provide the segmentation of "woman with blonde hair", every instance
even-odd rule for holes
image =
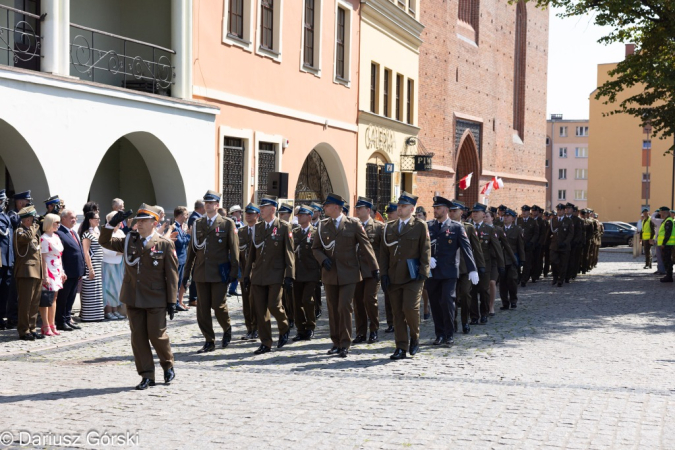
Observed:
[[[40,238],[40,242],[42,261],[42,273],[43,277],[42,284],[42,293],[39,307],[40,315],[42,319],[42,334],[46,336],[52,336],[61,334],[56,329],[55,321],[57,294],[63,288],[63,284],[67,278],[63,268],[61,257],[64,247],[59,237],[55,232],[60,227],[60,216],[51,213],[44,216],[43,227],[43,233]]]

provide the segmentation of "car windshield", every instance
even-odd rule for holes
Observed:
[[[616,225],[621,228],[628,229],[635,229],[636,227],[624,222],[612,222]]]

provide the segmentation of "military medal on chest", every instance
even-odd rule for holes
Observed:
[[[216,235],[219,236],[220,236],[220,231],[221,233],[220,227],[217,227],[215,231],[216,231]],[[222,243],[222,238],[219,238],[218,241],[220,243]]]

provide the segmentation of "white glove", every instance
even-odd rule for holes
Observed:
[[[430,261],[430,265],[431,269],[435,269],[437,264],[437,262],[435,258],[433,257],[431,257]]]
[[[473,285],[477,285],[479,282],[479,276],[477,271],[473,271],[468,274],[470,280]]]

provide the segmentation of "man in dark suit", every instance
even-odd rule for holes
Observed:
[[[17,296],[13,272],[14,261],[13,242],[13,227],[10,218],[5,212],[7,201],[6,190],[0,190],[0,330],[10,329],[15,327],[18,320],[18,309]],[[7,323],[3,320],[7,317]]]
[[[205,206],[203,200],[196,200],[194,206],[194,210],[190,215],[187,223],[188,229],[188,233],[191,233],[191,230],[196,220],[202,217],[206,213]],[[192,282],[189,287],[189,306],[196,306],[197,302],[197,293],[196,284]],[[193,274],[191,272],[191,277]]]
[[[73,211],[66,209],[61,212],[61,224],[56,233],[62,241],[64,248],[62,255],[62,262],[67,278],[62,289],[59,293],[59,297],[56,306],[56,311],[55,322],[58,330],[65,331],[71,331],[74,329],[80,329],[80,326],[73,323],[71,313],[77,292],[78,283],[85,272],[85,264],[82,244],[73,228],[77,222],[77,217]]]
[[[179,206],[174,209],[174,217],[175,221],[171,228],[171,239],[174,243],[177,256],[179,280],[183,281],[184,269],[187,257],[187,247],[190,241],[190,236],[184,228],[184,225],[188,218],[188,212],[186,207],[182,206]],[[187,310],[183,304],[182,298],[178,298],[176,307],[177,311],[185,311]]]

